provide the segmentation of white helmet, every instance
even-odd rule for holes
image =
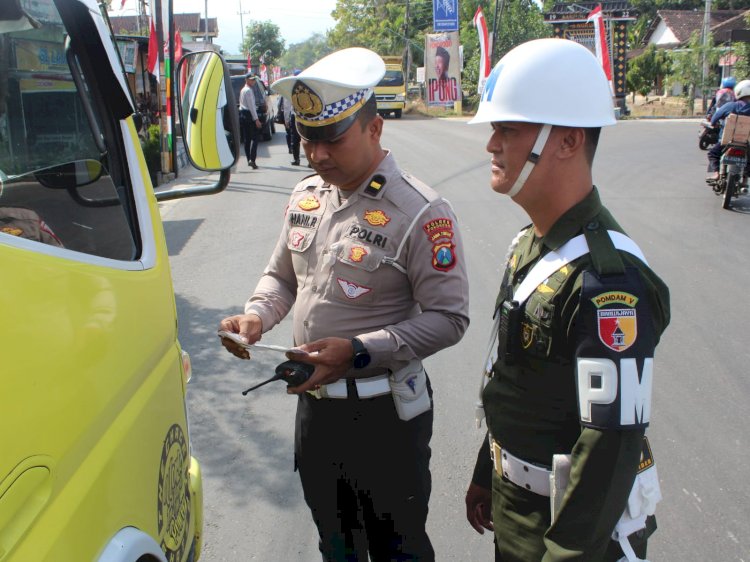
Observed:
[[[577,127],[598,127],[616,124],[611,90],[607,79],[596,57],[585,47],[573,41],[562,39],[539,39],[526,42],[509,51],[495,66],[486,83],[477,114],[470,123],[482,123],[498,121],[513,121]]]
[[[736,84],[734,89],[735,97],[739,99],[746,96],[750,96],[750,80],[743,80]]]

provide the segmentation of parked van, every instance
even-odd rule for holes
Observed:
[[[375,93],[377,104],[377,109],[380,114],[384,116],[393,113],[396,118],[401,118],[404,109],[406,104],[406,83],[403,69],[401,56],[381,56],[386,66],[386,72],[382,79],[375,87]]]
[[[200,465],[191,455],[185,397],[190,371],[190,359],[178,342],[176,308],[164,235],[157,200],[221,192],[237,155],[237,114],[226,68],[216,53],[190,53],[180,67],[180,110],[191,160],[205,170],[223,171],[217,184],[154,195],[138,138],[134,106],[111,32],[96,0],[4,0],[0,18],[0,341],[2,346],[0,408],[0,562],[182,562],[198,560],[201,551],[202,501]]]

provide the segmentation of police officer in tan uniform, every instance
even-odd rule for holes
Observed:
[[[294,344],[309,354],[291,356],[316,366],[309,381],[287,391],[299,395],[295,436],[295,459],[306,499],[318,529],[323,560],[434,560],[434,553],[425,528],[431,484],[429,465],[433,416],[430,384],[420,360],[458,342],[468,326],[468,286],[460,233],[452,208],[439,194],[399,168],[392,154],[380,147],[383,119],[378,115],[373,88],[386,72],[381,58],[370,50],[355,48],[330,54],[296,76],[277,81],[271,88],[291,101],[305,154],[318,175],[304,179],[293,190],[278,243],[261,279],[245,307],[245,314],[224,319],[219,328],[237,333],[251,344],[283,319],[294,304]],[[239,357],[248,357],[245,351],[228,340],[222,340],[226,348]]]

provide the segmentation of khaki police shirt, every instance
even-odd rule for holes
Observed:
[[[325,182],[318,176],[307,177],[295,187],[287,207],[284,224],[274,252],[254,293],[246,304],[245,311],[260,316],[264,333],[281,321],[294,304],[294,344],[298,345],[326,337],[360,338],[372,356],[370,369],[378,367],[395,370],[414,358],[424,358],[459,341],[468,326],[468,283],[461,237],[453,210],[435,191],[399,169],[393,156],[389,152],[371,176],[346,198],[340,198],[338,188]],[[368,376],[365,370],[357,375]]]

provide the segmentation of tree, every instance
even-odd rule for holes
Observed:
[[[281,66],[286,69],[303,69],[309,66],[316,61],[333,51],[324,35],[317,33],[305,40],[299,43],[291,44],[282,57],[280,61]]]
[[[281,57],[285,51],[285,41],[281,38],[279,27],[270,21],[263,21],[251,20],[245,29],[245,38],[240,48],[243,53],[249,53],[256,60],[261,56],[265,54],[265,63],[270,64]]]
[[[660,86],[660,80],[671,72],[671,59],[666,51],[657,48],[654,44],[650,44],[643,53],[629,61],[626,79],[627,83],[628,91],[633,92],[634,97],[636,93],[646,97],[650,92]]]
[[[689,87],[685,89],[685,97],[689,109],[692,113],[696,87],[701,85],[704,53],[710,69],[716,66],[720,55],[720,49],[713,46],[713,41],[710,36],[705,48],[699,32],[695,31],[691,36],[686,48],[672,54],[672,73],[670,77],[673,83],[678,82]],[[707,84],[714,83],[718,80],[717,76],[707,76]]]
[[[730,44],[730,52],[737,56],[737,61],[734,66],[733,72],[738,82],[746,77],[750,76],[750,44],[743,42],[739,42]],[[746,22],[748,27],[750,27],[750,15],[745,17]]]

